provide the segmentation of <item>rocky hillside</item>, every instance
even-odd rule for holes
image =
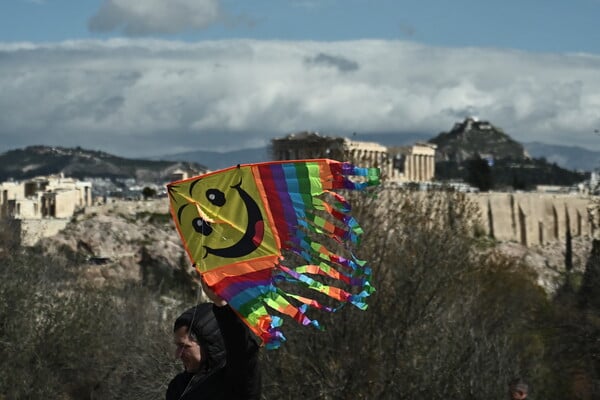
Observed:
[[[143,283],[150,287],[179,284],[192,281],[195,273],[188,260],[169,214],[167,199],[146,201],[120,201],[100,206],[89,207],[85,213],[75,216],[65,229],[55,236],[42,239],[39,243],[42,252],[50,255],[67,257],[80,269],[82,278],[96,285],[113,284]]]
[[[85,214],[80,214],[61,232],[53,237],[42,239],[39,244],[43,252],[47,255],[68,257],[81,272],[81,278],[96,285],[113,284],[136,284],[143,283],[150,288],[182,286],[191,287],[190,283],[197,279],[196,273],[188,259],[168,212],[167,199],[147,201],[122,201],[106,205],[89,208]],[[528,265],[536,272],[538,284],[550,293],[556,291],[564,276],[564,244],[547,245],[543,247],[529,248],[512,243],[498,243],[496,250],[523,262]],[[583,272],[591,248],[591,241],[587,238],[573,238],[573,266],[575,271]]]
[[[206,167],[196,163],[169,161],[154,161],[122,158],[104,152],[87,150],[79,148],[72,148],[41,146],[32,146],[22,149],[11,150],[0,155],[0,182],[10,178],[18,180],[30,178],[36,176],[63,173],[67,176],[83,179],[87,177],[118,178],[134,178],[138,180],[149,182],[155,181],[160,182],[168,180],[172,172],[179,168],[200,172],[205,171]]]
[[[428,141],[437,145],[436,157],[436,161],[450,161],[459,163],[471,159],[479,157],[484,158],[522,160],[530,158],[522,145],[514,140],[501,129],[486,121],[479,121],[473,118],[467,118],[462,122],[457,122],[449,132],[443,132]]]

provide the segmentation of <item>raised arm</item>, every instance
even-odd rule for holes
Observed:
[[[233,399],[240,400],[259,400],[261,391],[261,377],[259,363],[259,345],[257,340],[246,325],[231,308],[226,301],[215,294],[203,281],[202,283],[203,289],[209,299],[214,303],[213,310],[224,340],[227,353],[226,375],[233,391]]]

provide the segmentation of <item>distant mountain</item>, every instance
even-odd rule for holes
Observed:
[[[523,146],[508,135],[500,128],[496,127],[487,121],[481,121],[471,118],[466,118],[464,121],[456,123],[452,129],[448,132],[443,132],[428,141],[437,145],[436,156],[436,161],[455,162],[459,163],[479,157],[489,159],[501,159],[524,160],[529,158]]]
[[[600,168],[600,152],[586,149],[574,146],[568,146],[550,145],[538,142],[524,143],[525,150],[534,158],[545,158],[548,162],[556,164],[564,168],[575,170],[591,171]]]
[[[23,149],[11,150],[0,155],[0,182],[11,178],[17,180],[25,179],[37,176],[63,173],[67,176],[78,178],[91,178],[95,177],[110,178],[135,178],[142,181],[157,182],[168,180],[172,172],[178,169],[186,169],[198,172],[202,172],[207,169],[204,165],[185,162],[143,160],[123,158],[99,151],[86,150],[79,147],[73,148],[42,146],[31,146]]]

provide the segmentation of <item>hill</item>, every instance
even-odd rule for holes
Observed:
[[[167,179],[173,171],[179,168],[189,169],[200,172],[206,170],[205,166],[197,163],[132,159],[124,158],[99,151],[86,150],[79,147],[72,148],[41,146],[32,146],[22,149],[11,150],[0,155],[0,181],[11,179],[19,180],[44,175],[63,173],[67,176],[71,176],[79,179],[99,177],[104,178],[134,178],[138,180],[150,182],[161,182]]]
[[[448,132],[443,132],[428,141],[437,145],[436,157],[436,161],[448,161],[460,163],[477,157],[493,159],[503,159],[524,160],[530,158],[523,146],[508,135],[500,128],[494,126],[486,121],[481,121],[471,118],[466,118],[464,121],[456,123],[452,129]]]
[[[484,191],[492,190],[530,190],[539,185],[573,186],[584,181],[587,177],[586,173],[574,171],[560,167],[557,163],[548,162],[544,157],[534,158],[525,150],[524,146],[513,139],[501,129],[486,121],[480,121],[467,117],[464,121],[456,123],[449,132],[443,132],[428,141],[437,145],[436,158],[436,178],[442,180],[463,180]]]

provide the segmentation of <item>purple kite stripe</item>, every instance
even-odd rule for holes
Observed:
[[[278,199],[267,199],[270,201],[279,201],[284,214],[283,216],[285,219],[287,232],[284,236],[289,238],[293,237],[292,232],[296,229],[297,223],[297,219],[295,209],[294,209],[290,195],[288,191],[287,180],[284,173],[282,164],[274,164],[270,166],[273,178],[273,184],[274,184],[278,195]],[[280,221],[274,221],[279,230],[282,225]]]

